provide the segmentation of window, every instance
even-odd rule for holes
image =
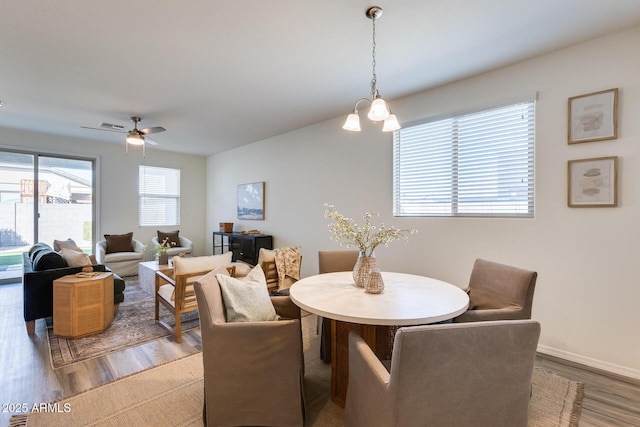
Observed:
[[[469,216],[534,217],[534,136],[535,98],[526,101],[491,109],[444,118],[440,118],[405,127],[394,133],[394,216]]]
[[[176,169],[146,166],[139,166],[139,226],[168,226],[179,225],[180,221],[180,170]]]

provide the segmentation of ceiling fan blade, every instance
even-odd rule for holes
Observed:
[[[150,138],[145,136],[145,143],[149,143],[147,144],[152,145],[156,146],[159,145],[158,142]]]
[[[167,130],[163,127],[151,127],[149,128],[141,129],[140,132],[144,134],[150,134],[162,132],[166,131]]]
[[[81,128],[93,130],[107,131],[111,132],[120,133],[126,133],[126,131],[122,130],[118,130],[115,128],[99,128],[93,127],[81,126]]]

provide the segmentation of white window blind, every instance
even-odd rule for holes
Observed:
[[[180,170],[178,169],[156,167],[139,165],[139,226],[168,226],[179,225],[180,221]]]
[[[394,133],[394,216],[481,216],[534,217],[534,170],[535,98],[527,101],[491,109],[410,125]]]

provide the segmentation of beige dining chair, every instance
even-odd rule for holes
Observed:
[[[466,291],[469,296],[469,307],[466,312],[453,319],[453,323],[498,320],[530,319],[537,276],[537,272],[527,270],[477,258],[474,264],[470,278],[469,285]]]
[[[532,374],[536,349],[540,332],[540,324],[532,319],[458,324],[439,324],[399,328],[396,334],[389,373],[361,337],[351,331],[349,337],[349,382],[345,410],[345,427],[415,427],[428,425],[466,427],[486,426],[501,427],[527,426]]]
[[[319,267],[319,274],[344,271],[352,271],[358,258],[359,250],[334,250],[330,251],[318,251]],[[331,363],[331,320],[320,316],[318,318],[318,326],[321,337],[320,358],[326,363]]]
[[[269,297],[281,320],[261,321],[227,322],[226,312],[231,307],[225,306],[216,274],[227,274],[225,268],[220,268],[196,280],[194,286],[200,318],[204,369],[205,421],[206,426],[302,426],[304,422],[303,380],[304,370],[300,316],[300,309],[292,303],[288,296]]]

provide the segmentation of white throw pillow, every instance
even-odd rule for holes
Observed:
[[[227,322],[237,322],[270,321],[278,320],[281,318],[276,313],[270,299],[263,271],[259,265],[252,269],[250,273],[241,280],[232,277],[224,274],[217,274],[216,278],[220,284],[221,294],[225,306]]]
[[[80,267],[92,264],[89,255],[81,252],[78,252],[72,249],[63,248],[58,252],[65,260],[69,267]]]
[[[69,249],[73,250],[77,252],[83,252],[83,250],[77,246],[76,242],[73,239],[69,238],[67,240],[63,241],[58,240],[54,240],[53,245],[54,252],[55,251],[59,252],[63,249]]]

